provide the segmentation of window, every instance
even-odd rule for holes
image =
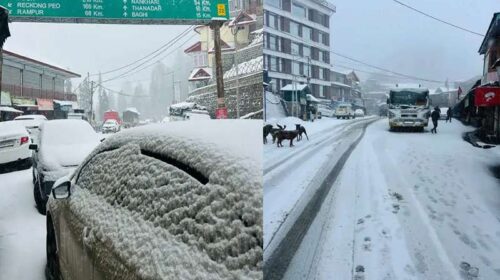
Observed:
[[[310,57],[311,55],[311,51],[310,47],[306,46],[303,46],[303,57]]]
[[[292,6],[292,14],[300,18],[306,18],[306,9],[302,6],[295,3],[293,3]]]
[[[323,40],[324,34],[322,32],[318,32],[318,42],[323,42]]]
[[[279,0],[266,0],[266,4],[267,4],[274,7],[279,8],[280,8],[281,1]]]
[[[292,67],[292,74],[296,75],[300,75],[300,63],[297,62],[293,62]]]
[[[324,92],[324,87],[322,86],[318,86],[318,93],[319,97],[325,97]]]
[[[323,51],[318,51],[318,60],[320,61],[324,61],[324,55]]]
[[[300,25],[298,23],[291,21],[290,24],[290,33],[295,36],[300,37],[300,35],[299,31]]]
[[[270,63],[270,70],[273,71],[279,71],[278,67],[277,58],[273,57],[270,57],[269,61]]]
[[[295,55],[299,55],[300,53],[300,44],[293,42],[292,41],[291,48],[291,54]]]
[[[308,27],[304,26],[302,28],[302,35],[303,35],[302,37],[306,39],[311,40],[312,38],[311,33],[312,35],[312,29]]]
[[[270,50],[279,51],[279,39],[275,36],[271,36],[273,35],[269,36],[269,48]]]
[[[269,14],[269,19],[268,26],[274,29],[279,30],[279,17],[277,15],[273,14]]]

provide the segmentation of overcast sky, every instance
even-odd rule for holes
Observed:
[[[6,42],[5,49],[67,69],[85,76],[87,72],[96,73],[118,68],[139,59],[163,45],[185,30],[189,26],[157,26],[149,25],[145,26],[133,25],[100,25],[78,24],[16,23],[10,23],[12,36]],[[128,78],[130,81],[141,80],[146,80],[150,78],[150,68]],[[196,33],[190,31],[189,36],[179,42],[176,46],[181,51],[198,39],[196,36],[183,46],[180,44]],[[106,84],[112,89],[119,90],[124,80],[120,79]],[[172,62],[178,53],[174,53],[162,61],[166,64],[172,66]],[[116,72],[103,77],[103,79],[111,78],[123,72]],[[175,48],[171,48],[158,58],[163,57]],[[78,85],[79,79],[73,81],[74,86]]]
[[[477,53],[482,41],[482,37],[459,30],[426,17],[400,5],[391,0],[332,0],[338,9],[332,18],[332,38],[333,50],[363,61],[400,72],[425,78],[443,80],[447,78],[451,81],[468,79],[476,75],[482,75],[483,58]],[[500,0],[400,0],[400,1],[441,19],[481,34],[486,33],[494,12],[500,12]],[[333,62],[346,65],[349,60],[333,56]],[[349,64],[364,70],[375,70],[350,63]]]
[[[468,79],[475,75],[482,74],[482,57],[477,52],[482,41],[481,37],[448,26],[418,14],[390,0],[369,1],[365,0],[334,0],[337,10],[332,19],[332,39],[333,50],[363,61],[400,72],[421,77],[440,80],[448,78],[452,81]],[[164,26],[45,24],[11,23],[12,37],[8,39],[5,48],[23,55],[51,63],[84,75],[88,72],[94,73],[108,70],[125,65],[158,48],[184,30],[187,26]],[[400,0],[409,5],[447,21],[479,33],[485,33],[495,11],[500,11],[500,0]],[[356,67],[365,70],[375,70],[352,63],[345,59],[334,56],[332,62]],[[128,79],[133,80],[149,79],[149,69]],[[118,90],[121,80],[107,85]],[[168,59],[164,59],[167,65],[172,64]]]

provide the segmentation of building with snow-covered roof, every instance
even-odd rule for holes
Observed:
[[[331,35],[330,18],[336,11],[335,6],[328,1],[312,0],[269,0],[264,3],[265,38],[264,51],[264,68],[267,69],[272,92],[278,92],[288,84],[297,83],[309,83],[313,96],[330,99],[332,95],[331,89],[330,72],[331,67],[330,53],[331,49],[330,40]]]
[[[77,98],[75,94],[69,92],[65,92],[65,83],[72,78],[78,78],[80,75],[53,65],[9,51],[3,49],[2,84],[2,89],[3,93],[0,102],[0,106],[11,106],[26,113],[30,112],[42,114],[52,117],[54,108],[53,103],[54,100],[65,100],[76,101]]]

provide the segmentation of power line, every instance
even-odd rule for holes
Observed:
[[[138,68],[149,62],[160,55],[167,50],[172,46],[179,41],[181,37],[185,35],[186,34],[183,34],[188,32],[188,30],[184,30],[186,31],[182,33],[177,36],[169,42],[169,47],[163,50],[159,53],[148,59],[142,63],[129,70],[126,72],[112,78],[108,79],[102,82],[107,82],[118,79],[125,76]],[[133,72],[136,73],[138,72]]]
[[[160,51],[171,43],[171,41],[168,42],[152,52],[145,56],[133,62],[118,68],[113,69],[102,73],[96,73],[89,75],[91,76],[95,76],[100,75],[98,74],[105,75],[111,73],[116,72],[120,70],[124,69],[137,63]],[[178,36],[184,33],[192,28],[193,27],[192,25],[190,26],[179,34]]]
[[[125,94],[125,93],[114,90],[111,89],[106,87],[101,84],[96,83],[97,86],[99,86],[104,89],[112,93],[128,97],[144,97],[148,98],[151,96],[149,95],[135,95]]]
[[[483,37],[484,37],[484,35],[470,30],[456,25],[446,21],[442,20],[431,15],[414,8],[407,4],[401,2],[397,0],[391,0],[398,4],[403,6],[416,12],[428,17],[437,21],[453,27],[469,33]]]
[[[129,76],[140,72],[153,66],[157,63],[161,61],[179,49],[177,48],[176,48],[162,57],[150,64],[145,66],[138,70],[131,73],[125,73],[119,76],[114,79],[106,80],[101,83],[104,83],[109,82],[118,79],[125,78]],[[189,41],[197,35],[195,34],[194,34],[186,40],[181,44],[181,46],[186,44]],[[146,81],[151,81],[151,79],[147,79],[149,80],[142,80],[143,82]]]
[[[412,79],[430,82],[435,83],[442,83],[445,81],[442,81],[427,79],[409,75],[397,72],[380,67],[370,64],[364,62],[360,60],[352,58],[348,56],[338,53],[339,52],[329,51],[335,55],[348,59],[367,66],[386,72],[403,77],[407,78]]]

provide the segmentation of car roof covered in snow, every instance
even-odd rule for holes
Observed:
[[[32,120],[36,119],[43,120],[47,120],[47,118],[43,115],[22,115],[17,117],[13,120]]]
[[[0,136],[3,137],[8,137],[16,135],[28,135],[28,133],[26,129],[23,124],[16,121],[3,121],[5,122],[0,122]]]

